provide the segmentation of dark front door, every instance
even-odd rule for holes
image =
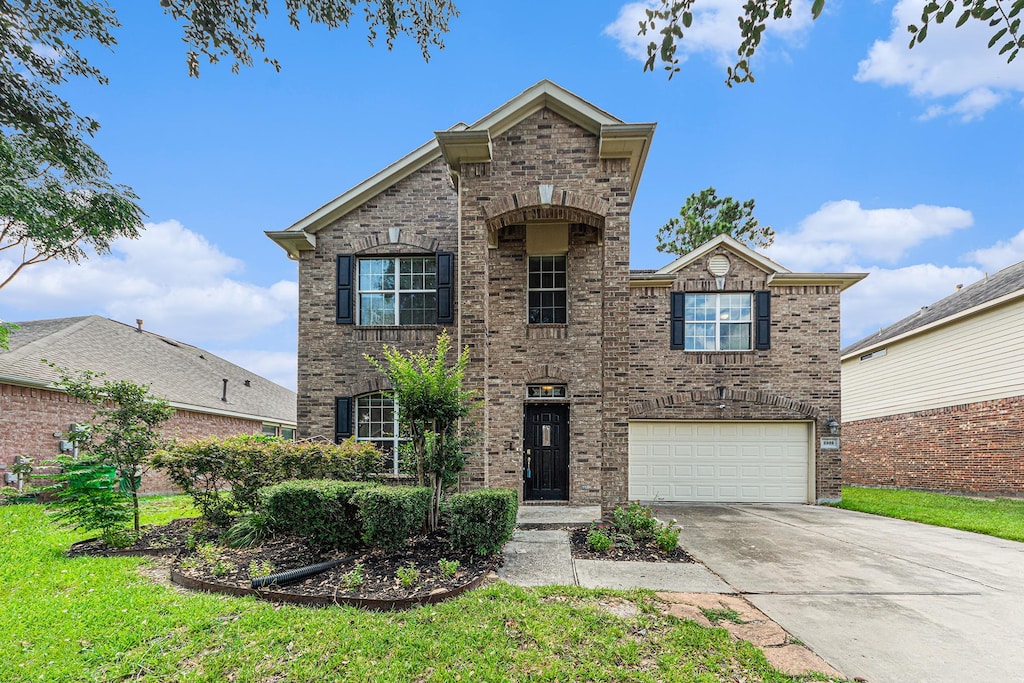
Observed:
[[[526,404],[525,411],[524,446],[524,500],[568,500],[569,461],[568,444],[568,424],[569,406],[564,404]]]

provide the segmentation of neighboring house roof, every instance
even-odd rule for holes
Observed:
[[[795,273],[754,250],[727,234],[721,234],[656,271],[644,270],[631,270],[630,276],[633,283],[640,286],[663,284],[667,285],[674,281],[676,273],[691,264],[705,257],[720,247],[724,247],[770,275],[767,281],[768,286],[792,286],[805,285],[809,286],[832,285],[839,286],[843,290],[867,277],[867,273]]]
[[[173,407],[256,420],[294,424],[296,419],[296,393],[198,347],[96,315],[23,322],[10,334],[10,350],[0,352],[0,382],[50,388],[59,378],[59,373],[46,362],[74,371],[85,370],[105,374],[104,380],[127,380],[149,386],[152,395],[166,399]],[[226,398],[224,402],[224,379],[228,380]]]
[[[399,181],[443,156],[454,174],[458,173],[458,164],[490,160],[490,141],[541,109],[547,107],[600,137],[600,154],[602,158],[629,158],[631,163],[631,198],[635,196],[655,127],[654,123],[628,124],[546,79],[539,82],[497,109],[470,125],[460,123],[446,131],[436,133],[435,138],[329,202],[282,231],[266,231],[267,235],[296,259],[299,251],[311,249],[315,246],[315,233]]]
[[[972,315],[1017,298],[1024,297],[1024,260],[961,289],[935,303],[923,307],[913,314],[841,350],[841,357],[863,352],[890,342],[909,337]]]

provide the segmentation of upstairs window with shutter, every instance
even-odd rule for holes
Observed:
[[[677,293],[672,294],[683,296],[683,349],[690,351],[752,351],[752,295],[748,293]],[[673,334],[673,342],[677,341],[678,334]],[[678,310],[678,297],[673,302]]]
[[[431,325],[437,323],[437,265],[435,256],[360,258],[357,263],[357,287],[358,324],[383,326],[402,325]]]

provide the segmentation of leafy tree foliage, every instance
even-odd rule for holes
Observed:
[[[103,253],[108,252],[112,241],[119,237],[136,238],[141,230],[143,211],[137,203],[138,198],[130,188],[110,182],[108,169],[100,157],[84,143],[73,139],[75,163],[64,167],[52,156],[50,142],[35,135],[17,134],[0,137],[0,253],[7,251],[15,254],[15,268],[9,273],[0,272],[0,290],[12,281],[25,267],[58,258],[76,263],[88,255],[87,248]]]
[[[774,239],[774,230],[769,226],[760,225],[754,215],[755,202],[752,198],[742,203],[728,196],[719,198],[714,187],[709,187],[689,196],[679,212],[679,218],[671,218],[657,233],[657,251],[683,255],[721,234],[727,234],[755,248],[763,248],[771,245]]]
[[[938,2],[929,0],[922,3],[921,24],[913,24],[907,27],[911,37],[908,47],[912,48],[926,39],[929,26],[933,23],[942,23],[956,12],[958,28],[970,21],[985,21],[994,30],[987,46],[991,49],[999,45],[999,55],[1006,55],[1008,63],[1013,61],[1024,44],[1024,35],[1020,30],[1020,14],[1024,7],[1024,0],[965,0]],[[639,35],[653,34],[658,37],[648,44],[644,71],[653,70],[658,62],[662,63],[670,78],[679,71],[679,60],[676,56],[677,43],[685,38],[685,31],[691,28],[693,20],[693,9],[701,0],[661,0],[657,6],[646,11],[646,18],[639,23]],[[790,19],[793,14],[793,0],[746,0],[742,15],[738,17],[741,39],[737,52],[738,58],[735,64],[727,68],[726,85],[755,81],[750,62],[759,45],[768,21]],[[810,9],[812,19],[818,19],[824,8],[826,0],[813,0]]]
[[[96,385],[99,375],[90,371],[73,372],[59,367],[60,380],[55,384],[69,395],[95,406],[94,422],[87,443],[79,445],[84,460],[116,467],[121,487],[130,499],[135,532],[139,531],[139,509],[138,492],[142,477],[149,468],[151,456],[165,444],[158,431],[159,427],[173,416],[174,411],[165,400],[152,397],[147,387],[126,380],[106,381]]]
[[[431,46],[444,49],[443,36],[448,30],[448,20],[459,14],[452,0],[286,0],[285,7],[290,25],[297,29],[301,26],[300,12],[304,13],[311,24],[320,24],[332,29],[348,26],[354,15],[362,15],[368,26],[368,40],[372,46],[378,38],[378,32],[383,32],[388,50],[392,49],[395,39],[402,35],[414,36],[425,61],[429,61]],[[265,52],[265,40],[258,32],[258,25],[270,15],[267,0],[159,0],[165,12],[183,25],[183,40],[188,45],[187,62],[190,76],[199,76],[200,54],[213,64],[226,57],[233,59],[232,71],[237,73],[241,66],[253,66],[252,51]],[[278,70],[282,67],[276,59],[265,55],[263,61]]]
[[[104,0],[0,0],[0,201],[0,249],[23,249],[21,264],[1,283],[0,288],[28,265],[57,257],[77,262],[84,255],[83,244],[102,252],[118,236],[137,237],[143,214],[130,187],[111,185],[107,166],[85,141],[99,129],[99,122],[75,112],[70,103],[56,93],[55,88],[75,77],[106,85],[108,78],[82,54],[80,47],[90,43],[111,49],[116,45],[115,30],[121,27],[115,10]],[[298,29],[304,20],[330,29],[348,26],[354,16],[364,18],[372,45],[382,32],[389,50],[398,36],[414,37],[426,60],[433,45],[441,49],[450,18],[459,14],[452,0],[284,0],[289,23]],[[234,58],[233,71],[253,64],[252,52],[265,53],[265,40],[257,29],[269,16],[268,0],[159,0],[167,15],[182,25],[189,76],[198,77],[200,56],[214,64],[224,57]],[[6,347],[9,328],[0,324],[0,347]],[[280,70],[278,60],[265,56],[264,60]]]
[[[464,468],[466,440],[459,435],[459,421],[472,411],[474,392],[463,387],[465,371],[469,361],[468,347],[463,350],[454,365],[448,366],[447,357],[451,348],[451,337],[445,331],[438,337],[434,353],[412,352],[404,354],[394,347],[384,346],[382,361],[367,355],[363,357],[390,380],[394,399],[398,407],[400,424],[407,429],[411,438],[419,485],[429,485],[433,492],[431,509],[428,515],[428,528],[437,529],[442,491],[456,482],[457,475]]]

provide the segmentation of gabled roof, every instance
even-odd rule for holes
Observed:
[[[703,258],[720,246],[724,246],[762,270],[770,274],[791,272],[788,269],[760,254],[727,234],[720,234],[692,251],[680,257],[657,271],[658,275],[666,275],[674,273],[691,264]]]
[[[129,381],[150,386],[152,395],[165,399],[174,407],[209,413],[292,424],[296,421],[296,393],[198,347],[96,315],[23,322],[10,334],[10,350],[0,352],[0,382],[50,388],[59,378],[58,372],[43,360],[73,370],[87,370],[105,374],[104,379]],[[228,380],[226,401],[221,400],[224,395],[224,379]]]
[[[332,200],[282,231],[266,231],[267,235],[295,258],[298,252],[315,247],[315,233],[364,203],[387,188],[443,156],[452,166],[461,161],[480,161],[480,149],[489,147],[489,140],[505,132],[539,110],[546,107],[601,137],[601,158],[629,158],[631,162],[631,197],[635,195],[646,159],[655,124],[628,124],[545,78],[471,125],[458,124],[447,131],[439,132],[428,142]],[[463,150],[470,150],[472,158],[463,156]]]
[[[721,234],[658,270],[631,270],[631,282],[636,286],[669,286],[674,282],[676,273],[689,265],[702,259],[719,247],[724,247],[768,274],[767,286],[820,286],[824,285],[839,286],[843,290],[866,277],[867,273],[794,273],[727,234]]]
[[[841,350],[841,357],[863,352],[890,342],[923,333],[928,330],[968,317],[1015,299],[1024,297],[1024,260],[961,289],[933,304],[923,307],[913,314]]]

